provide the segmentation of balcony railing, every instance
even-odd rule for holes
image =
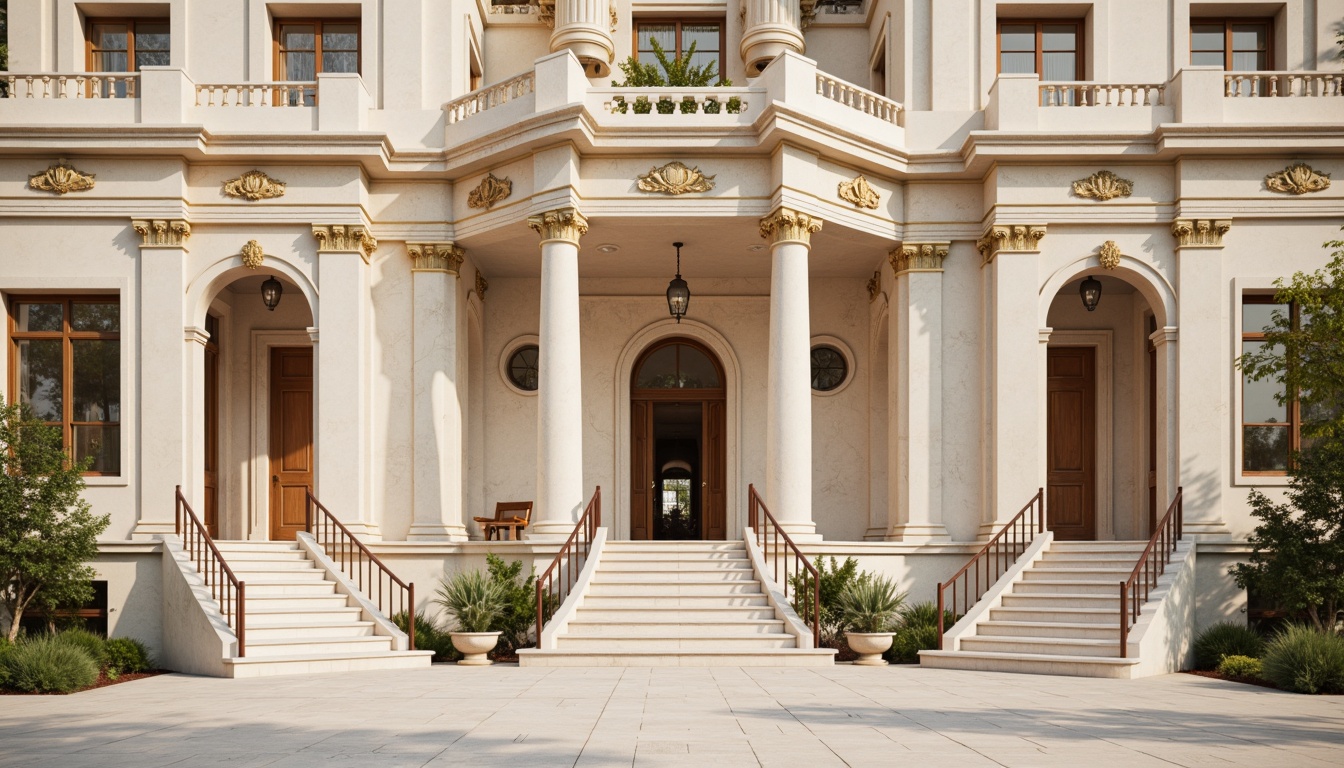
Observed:
[[[825,98],[881,120],[896,124],[903,108],[901,104],[873,92],[821,72],[816,73],[816,93]]]
[[[1224,74],[1224,95],[1229,98],[1282,97],[1338,97],[1344,94],[1344,74],[1324,72],[1241,72]]]
[[[472,116],[521,98],[534,92],[535,76],[533,70],[499,83],[484,87],[448,103],[444,107],[448,123],[452,124],[466,119]]]
[[[318,95],[318,83],[314,81],[288,81],[280,82],[227,83],[223,84],[196,84],[195,89],[195,107],[216,107],[315,106]]]
[[[608,114],[653,115],[733,115],[746,113],[752,103],[751,95],[761,93],[757,88],[684,88],[680,89],[642,88],[626,88],[594,89],[589,92],[591,100],[601,104],[601,109]]]
[[[9,99],[133,99],[139,97],[139,73],[126,73],[86,72],[82,73],[40,73],[36,74],[8,73],[4,75],[5,97]]]
[[[1165,102],[1165,84],[1119,84],[1088,82],[1046,82],[1039,85],[1040,105],[1044,107],[1079,106],[1163,106]]]

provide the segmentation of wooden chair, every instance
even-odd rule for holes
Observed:
[[[474,517],[474,521],[481,524],[486,541],[504,532],[509,532],[509,540],[518,540],[521,531],[528,525],[533,505],[532,501],[520,502],[497,502],[494,518]]]

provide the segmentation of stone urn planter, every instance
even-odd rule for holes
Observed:
[[[453,647],[465,657],[458,661],[459,665],[477,666],[494,664],[486,654],[495,648],[502,632],[450,632]]]
[[[881,666],[889,664],[886,660],[882,658],[882,654],[891,647],[893,641],[894,633],[870,633],[848,632],[844,635],[849,646],[859,657],[853,664],[868,666]]]

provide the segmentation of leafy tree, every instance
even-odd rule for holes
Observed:
[[[8,54],[7,47],[8,37],[7,14],[7,0],[0,0],[0,71],[4,71],[8,70]]]
[[[58,601],[68,604],[91,600],[93,569],[85,563],[98,557],[97,536],[107,528],[110,517],[93,515],[89,503],[80,497],[84,482],[82,474],[89,461],[72,464],[63,450],[61,430],[34,418],[25,405],[0,403],[0,603],[6,607],[11,623],[7,636],[12,641],[17,635],[23,612],[33,605],[51,607]]]
[[[517,559],[508,565],[498,556],[493,553],[487,553],[487,568],[491,581],[497,585],[504,596],[505,608],[497,624],[502,633],[499,651],[504,655],[513,655],[517,649],[529,645],[529,636],[536,624],[536,575],[534,567],[526,579],[521,578],[523,563]]]

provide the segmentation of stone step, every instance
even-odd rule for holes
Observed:
[[[1114,608],[1074,607],[1061,606],[1048,608],[1034,607],[1018,607],[1008,606],[991,609],[990,619],[996,621],[1025,621],[1049,623],[1080,623],[1118,626],[1119,618],[1118,597]]]
[[[1147,547],[1147,540],[1136,541],[1081,541],[1077,542],[1055,541],[1051,543],[1049,551],[1059,553],[1129,552],[1140,553]]]
[[[392,638],[384,636],[346,637],[311,637],[291,635],[287,637],[272,638],[256,640],[249,636],[246,648],[246,656],[256,658],[310,654],[321,654],[359,652],[388,652],[392,650]]]
[[[572,648],[595,650],[604,650],[614,653],[629,651],[640,651],[713,650],[717,649],[728,650],[778,648],[796,648],[796,639],[792,634],[778,634],[698,636],[645,636],[641,635],[609,636],[575,635],[567,634],[557,637],[557,647],[561,649]]]
[[[612,607],[591,607],[591,603],[586,600],[576,611],[575,620],[596,622],[607,621],[626,623],[647,621],[653,623],[715,621],[750,621],[775,619],[774,609],[763,603],[761,607],[717,605],[689,606],[676,605],[664,606]]]
[[[645,582],[626,580],[599,581],[595,578],[589,587],[588,593],[589,597],[604,596],[642,596],[651,598],[682,595],[717,596],[740,595],[762,595],[761,582],[755,579],[731,581],[684,580],[675,582]]]
[[[269,621],[260,621],[249,612],[246,634],[249,647],[254,643],[268,640],[291,639],[296,637],[309,638],[328,638],[369,637],[374,635],[374,624],[370,621],[352,621],[348,620],[328,622],[295,621],[287,614],[268,617]]]
[[[618,553],[629,552],[649,554],[654,553],[698,553],[725,552],[745,552],[745,545],[741,542],[697,542],[693,541],[679,542],[609,542],[605,545],[603,557],[608,553]]]
[[[1137,561],[1132,558],[1084,558],[1070,559],[1045,557],[1034,564],[1031,569],[1043,568],[1055,570],[1073,569],[1090,570],[1122,570],[1131,573]]]
[[[1057,568],[1046,565],[1037,565],[1023,572],[1024,580],[1074,579],[1081,580],[1109,581],[1117,583],[1127,580],[1133,569],[1132,566],[1121,568],[1092,567],[1084,568]]]
[[[226,555],[226,561],[231,569],[236,573],[243,571],[268,570],[273,571],[307,570],[318,568],[315,564],[302,556],[286,557],[260,558],[246,557],[242,558]]]
[[[764,593],[727,595],[667,594],[654,595],[638,592],[622,594],[592,594],[591,592],[584,597],[583,607],[588,608],[649,608],[679,606],[691,608],[699,608],[707,606],[768,606],[768,600]]]
[[[1139,663],[1138,659],[1057,655],[1038,655],[999,653],[983,651],[946,651],[919,651],[920,666],[931,668],[1060,675],[1120,679],[1129,679],[1135,674]]]
[[[744,550],[729,550],[705,552],[674,552],[664,551],[660,552],[614,551],[604,548],[602,559],[602,568],[620,563],[681,564],[707,565],[716,563],[745,564],[749,566],[750,562]]]
[[[661,620],[642,619],[633,621],[617,621],[576,619],[570,621],[566,629],[568,635],[578,635],[608,637],[614,636],[661,637],[672,636],[703,636],[783,634],[784,624],[783,620],[771,619],[737,621],[715,620],[692,621],[669,618]]]
[[[258,611],[266,611],[273,612],[294,610],[305,611],[321,610],[331,608],[346,608],[348,600],[346,596],[332,592],[320,595],[302,595],[266,594],[254,595],[249,584],[247,591],[246,611],[249,616]]]
[[[705,574],[727,572],[740,572],[751,573],[755,570],[747,558],[735,559],[707,560],[695,558],[672,560],[633,559],[629,560],[610,560],[604,556],[600,565],[599,572],[606,573],[640,573],[647,572],[670,573],[701,573]]]
[[[1002,606],[1009,607],[1057,608],[1061,607],[1076,608],[1111,608],[1118,613],[1119,609],[1118,584],[1116,595],[1095,595],[1072,593],[1046,595],[1042,594],[1006,594],[1002,596]]]
[[[1114,638],[1118,640],[1118,629],[1114,622],[1107,624],[1099,623],[997,620],[985,620],[976,624],[976,631],[978,636],[1023,637],[1052,637],[1101,640]]]
[[[661,583],[696,584],[750,582],[758,583],[753,569],[697,570],[665,570],[659,569],[616,571],[599,568],[592,580],[593,584],[636,583]]]
[[[1118,583],[1081,580],[1026,580],[1015,583],[1012,588],[1012,594],[1082,594],[1115,595],[1118,600],[1119,588]]]
[[[572,649],[541,650],[537,649],[523,649],[519,651],[519,666],[624,667],[800,667],[833,666],[836,651],[832,649],[779,649],[764,648],[748,650],[697,650],[683,649],[670,652],[663,650],[629,651],[616,654],[598,650]]]
[[[299,621],[358,621],[363,611],[358,607],[349,606],[347,601],[337,603],[333,601],[327,606],[320,605],[312,607],[270,607],[269,604],[276,598],[248,598],[246,611],[251,627],[251,618],[255,616],[264,617],[287,617]],[[328,598],[316,598],[321,601]]]
[[[234,573],[239,580],[247,582],[249,589],[255,584],[310,582],[319,582],[326,581],[326,572],[310,565],[307,569],[265,569],[251,570],[234,568]]]
[[[231,540],[215,540],[216,547],[223,553],[272,553],[297,552],[301,555],[304,555],[296,542],[247,541]]]
[[[246,658],[225,659],[226,668],[233,678],[272,676],[311,673],[327,673],[418,668],[429,668],[432,661],[433,651],[418,651],[298,653],[286,656],[256,657],[249,654]]]
[[[1119,657],[1118,629],[1115,636],[1110,639],[1089,639],[1045,637],[974,636],[962,638],[960,642],[960,650],[1016,654],[1081,656],[1094,657]]]
[[[335,594],[335,583],[327,581],[279,580],[267,579],[254,582],[246,579],[246,591],[249,601],[255,597],[289,596],[294,597],[318,597]],[[346,598],[341,596],[342,601]]]

